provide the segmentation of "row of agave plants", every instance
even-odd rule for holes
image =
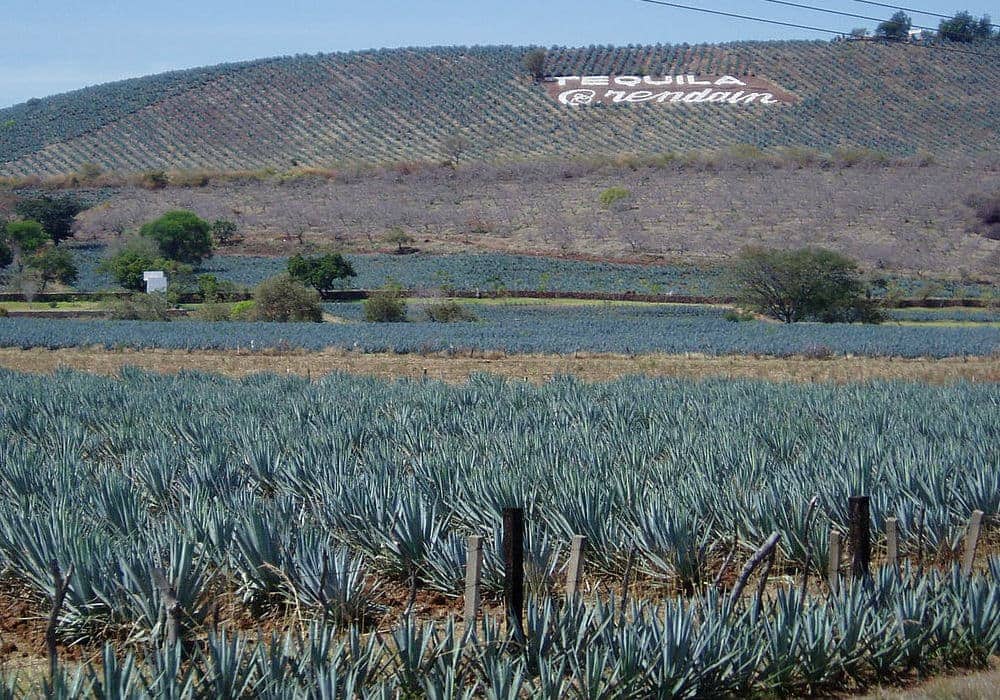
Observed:
[[[127,370],[116,380],[66,372],[49,377],[2,372],[0,384],[0,564],[38,599],[55,597],[51,561],[71,574],[55,629],[63,643],[99,644],[106,639],[137,649],[162,639],[164,596],[150,569],[159,568],[175,590],[188,639],[212,628],[220,599],[259,619],[316,618],[369,631],[388,615],[393,587],[403,583],[456,597],[461,594],[469,533],[486,536],[483,589],[495,595],[504,584],[497,526],[504,506],[522,506],[526,514],[527,587],[541,602],[557,593],[568,541],[578,533],[588,537],[586,591],[599,597],[629,569],[651,595],[711,596],[721,560],[734,548],[739,561],[773,530],[782,534],[778,574],[798,574],[826,550],[829,528],[847,525],[846,495],[871,492],[874,534],[890,515],[898,518],[906,556],[926,572],[953,559],[970,512],[978,508],[992,518],[1000,511],[995,385],[926,386],[890,383],[837,387],[718,381],[700,382],[630,379],[594,386],[563,378],[542,387],[483,375],[455,388],[436,382],[391,382],[335,374],[318,381],[261,374],[238,381],[198,374],[163,376]],[[925,592],[952,579],[906,573],[904,579]],[[986,597],[995,596],[995,569],[988,584]]]
[[[924,574],[887,568],[829,598],[784,589],[769,597],[733,600],[718,593],[657,603],[639,600],[623,607],[600,599],[559,603],[550,598],[530,600],[522,634],[488,616],[471,626],[454,619],[421,623],[406,615],[394,627],[374,632],[321,620],[305,621],[282,634],[250,634],[214,627],[167,644],[160,639],[141,649],[121,649],[107,643],[91,662],[76,667],[55,663],[40,690],[49,698],[330,698],[357,697],[394,698],[673,698],[805,694],[883,684],[945,668],[986,666],[1000,647],[1000,558],[992,559],[989,574],[966,578],[956,571]],[[0,689],[0,699],[30,691],[12,675]]]

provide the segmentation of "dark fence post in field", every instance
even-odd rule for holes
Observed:
[[[586,541],[587,537],[580,535],[575,535],[572,540],[570,556],[567,573],[566,586],[566,595],[567,601],[571,601],[577,594],[581,583],[584,565]]]
[[[502,513],[503,521],[504,590],[504,599],[509,630],[513,631],[519,641],[524,639],[523,617],[524,597],[524,510],[520,508],[504,508]]]
[[[887,566],[898,568],[899,546],[899,538],[898,520],[894,517],[888,517],[886,520]]]
[[[966,535],[961,571],[962,575],[966,577],[970,577],[972,573],[973,569],[975,554],[981,530],[982,520],[984,513],[982,510],[974,510],[971,517]]]
[[[849,542],[852,565],[851,572],[854,579],[866,578],[870,576],[871,546],[870,519],[870,496],[851,496],[849,500]]]
[[[482,536],[473,535],[468,538],[468,546],[466,572],[465,605],[464,620],[467,628],[475,628],[480,602],[481,568],[483,559]]]
[[[53,559],[49,565],[53,576],[53,599],[46,632],[46,643],[49,660],[50,681],[55,687],[55,679],[58,672],[58,660],[57,633],[58,617],[61,609],[74,571],[74,565],[70,564],[64,577],[57,562]]]
[[[151,571],[152,578],[161,595],[166,613],[166,620],[167,636],[166,641],[168,648],[172,648],[178,643],[180,636],[180,620],[182,613],[180,604],[176,597],[176,590],[170,585],[161,569],[154,567]]]

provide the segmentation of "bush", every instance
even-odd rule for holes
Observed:
[[[980,195],[972,197],[967,201],[974,211],[976,221],[974,228],[976,232],[992,240],[1000,240],[1000,190],[990,195]]]
[[[363,306],[365,320],[372,322],[405,322],[407,310],[405,298],[401,289],[397,284],[372,293],[364,302]]]
[[[0,318],[8,317],[10,315],[9,314],[8,310],[4,307],[0,307]]]
[[[164,258],[190,264],[196,264],[212,256],[212,239],[210,233],[210,225],[192,212],[183,210],[169,211],[161,217],[140,227],[140,235],[154,240]]]
[[[623,202],[631,197],[631,192],[626,188],[618,186],[614,186],[606,189],[600,194],[599,199],[602,206],[606,208],[611,208]]]
[[[197,282],[197,292],[203,301],[207,303],[212,303],[231,300],[241,291],[236,284],[228,280],[219,280],[215,275],[209,274],[198,275]]]
[[[107,318],[114,320],[170,321],[169,311],[170,306],[164,294],[135,294],[120,298],[114,298],[107,303]]]
[[[322,322],[322,309],[320,295],[316,290],[307,287],[285,273],[264,281],[254,291],[255,311],[254,315],[257,320],[282,322],[297,321]]]
[[[754,320],[754,314],[737,309],[729,309],[724,314],[724,319],[731,322],[744,322]]]
[[[4,239],[0,236],[0,270],[10,265],[13,261],[13,252],[10,247]]]
[[[452,300],[447,300],[434,303],[424,307],[423,311],[425,320],[432,322],[448,323],[455,322],[470,322],[479,320],[468,306],[462,305]]]
[[[545,74],[545,61],[547,53],[544,48],[536,48],[527,52],[523,58],[523,65],[525,69],[536,81],[542,79]]]
[[[232,305],[229,315],[230,320],[235,321],[253,321],[256,317],[256,304],[254,300],[245,300]]]
[[[143,272],[161,270],[168,274],[168,276],[190,274],[190,267],[163,258],[155,241],[141,237],[136,237],[126,241],[118,250],[103,260],[98,267],[98,271],[109,275],[120,285],[126,289],[136,291],[144,290]]]
[[[234,222],[226,220],[216,220],[211,227],[211,233],[216,245],[221,246],[227,246],[237,242],[240,238],[238,234],[237,226]]]
[[[201,305],[193,311],[192,316],[198,320],[212,322],[222,322],[231,320],[231,305],[223,303],[206,303]]]

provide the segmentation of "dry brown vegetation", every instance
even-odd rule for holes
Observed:
[[[229,250],[237,253],[282,254],[327,244],[358,252],[392,248],[384,243],[385,232],[398,228],[415,237],[414,247],[429,253],[495,251],[632,260],[722,261],[745,244],[791,247],[816,244],[847,254],[870,268],[994,280],[1000,267],[1000,242],[979,234],[969,223],[976,217],[968,202],[976,192],[1000,187],[1000,168],[988,162],[936,164],[831,161],[806,157],[779,159],[728,155],[656,162],[560,162],[465,166],[459,169],[419,166],[352,172],[307,173],[291,176],[204,178],[202,186],[173,186],[152,190],[136,186],[120,186],[109,200],[79,217],[79,239],[111,240],[168,210],[185,207],[210,220],[229,219],[237,224],[244,243]],[[630,196],[611,207],[601,206],[600,193],[611,186],[625,187]]]
[[[905,380],[941,384],[963,381],[1000,382],[1000,358],[957,358],[937,360],[912,360],[862,357],[823,359],[731,356],[574,354],[570,355],[510,355],[478,352],[463,356],[399,354],[364,354],[345,351],[240,353],[231,351],[133,350],[107,350],[96,348],[74,348],[57,350],[4,348],[0,350],[0,367],[21,371],[54,373],[60,367],[114,376],[126,365],[164,373],[198,369],[236,378],[259,372],[291,373],[315,378],[334,371],[368,375],[384,379],[426,378],[456,383],[464,381],[473,373],[485,372],[542,383],[554,376],[572,374],[586,381],[604,381],[632,374],[697,379],[715,377],[811,382],[848,382],[872,380]]]

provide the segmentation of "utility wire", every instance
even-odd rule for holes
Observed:
[[[637,0],[644,3],[680,9],[720,16],[818,32],[844,37],[850,37],[851,33],[842,31],[789,22],[698,7],[671,2],[664,0]],[[997,58],[1000,54],[972,51],[944,46],[939,44],[913,43],[902,41],[889,40],[884,43],[890,44],[932,50],[976,56],[983,58]]]
[[[783,0],[761,0],[764,2],[787,6],[835,15],[877,22],[881,22],[885,20],[879,18],[850,13],[834,10]],[[933,27],[911,24],[911,28],[933,31],[938,30]]]
[[[853,2],[890,9],[900,10],[914,14],[918,14],[946,19],[952,19],[954,15],[949,15],[894,5],[877,2],[870,0],[852,0]],[[989,24],[989,26],[994,27],[1000,26],[996,24]]]

